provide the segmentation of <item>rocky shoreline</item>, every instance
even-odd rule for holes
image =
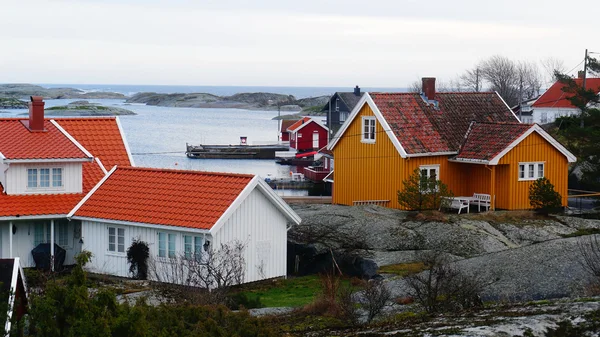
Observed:
[[[64,106],[57,106],[45,109],[47,115],[58,116],[109,116],[132,115],[137,115],[132,111],[121,108],[109,106],[105,106],[88,102],[89,101],[76,101]]]
[[[6,98],[27,99],[31,96],[41,96],[45,99],[124,99],[127,97],[121,93],[107,92],[85,92],[81,90],[72,88],[45,88],[37,85],[27,84],[0,84],[0,98]]]

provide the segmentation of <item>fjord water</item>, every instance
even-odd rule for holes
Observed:
[[[96,99],[88,101],[108,106],[115,106],[134,111],[137,115],[119,117],[136,166],[164,168],[255,174],[265,177],[269,174],[278,177],[289,177],[289,171],[296,171],[296,167],[276,164],[274,160],[236,160],[214,159],[190,159],[185,156],[186,144],[239,144],[240,136],[247,136],[249,144],[255,143],[277,142],[278,132],[278,122],[271,119],[277,115],[277,111],[257,111],[233,109],[177,108],[150,106],[139,104],[125,104],[123,100]],[[76,100],[72,99],[46,100],[46,107],[65,105]],[[0,117],[18,116],[26,114],[28,110],[9,110]],[[286,195],[293,194],[306,194],[306,191],[285,191]],[[46,116],[51,117],[51,111],[47,111]]]

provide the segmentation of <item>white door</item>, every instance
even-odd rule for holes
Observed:
[[[313,147],[314,149],[318,149],[319,147],[319,135],[318,131],[315,131],[313,134]]]

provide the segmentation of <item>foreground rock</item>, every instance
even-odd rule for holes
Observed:
[[[41,96],[47,99],[126,99],[125,95],[119,93],[107,92],[85,92],[81,90],[72,88],[45,88],[41,86],[29,84],[0,84],[0,98],[10,98],[27,99],[31,96]]]
[[[207,93],[171,94],[153,93],[145,92],[136,94],[125,101],[128,103],[139,103],[158,106],[169,107],[210,108],[233,108],[257,110],[299,111],[313,107],[323,106],[329,97],[326,96],[311,98],[297,99],[291,95],[287,95],[271,93],[240,93],[230,96],[219,96]]]
[[[108,116],[131,115],[137,115],[132,111],[121,108],[109,106],[104,106],[87,102],[89,101],[76,101],[64,106],[58,106],[45,109],[48,115],[57,116]]]

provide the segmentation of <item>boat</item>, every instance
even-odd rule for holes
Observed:
[[[246,145],[245,137],[241,137],[242,140],[239,145],[191,145],[186,143],[186,154],[188,158],[197,159],[275,159],[275,152],[280,151],[286,151],[290,149],[287,145],[277,144],[255,145]]]

